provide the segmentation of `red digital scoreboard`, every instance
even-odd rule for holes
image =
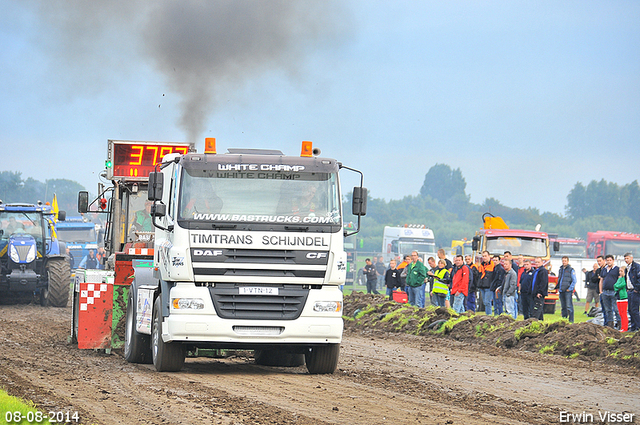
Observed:
[[[150,172],[154,171],[156,164],[160,163],[165,155],[173,153],[185,154],[189,152],[191,146],[187,143],[163,143],[143,142],[121,141],[110,140],[109,145],[107,163],[107,178],[113,178],[136,179],[144,179],[148,178]]]

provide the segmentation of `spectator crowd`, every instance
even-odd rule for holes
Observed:
[[[396,290],[405,293],[409,304],[422,308],[429,304],[440,307],[453,308],[457,313],[483,311],[488,315],[499,315],[505,313],[515,318],[520,314],[526,319],[533,318],[543,321],[545,300],[550,290],[557,291],[562,317],[573,323],[575,318],[573,300],[574,294],[579,301],[576,290],[577,276],[565,255],[557,274],[557,284],[550,284],[550,266],[539,257],[530,259],[519,256],[515,259],[508,250],[501,255],[491,255],[487,250],[475,259],[470,255],[456,255],[452,262],[447,258],[444,249],[437,251],[437,258],[429,257],[426,265],[416,250],[400,258],[393,259],[385,266],[382,256],[367,259],[363,272],[368,293],[379,294],[379,290],[386,288],[386,295],[391,301]],[[625,266],[617,267],[613,256],[598,256],[591,271],[584,270],[587,293],[584,315],[601,310],[603,324],[624,331],[635,331],[640,329],[640,266],[634,259],[631,252],[624,255]]]

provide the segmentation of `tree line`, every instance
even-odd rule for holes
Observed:
[[[481,216],[486,212],[503,217],[510,227],[533,230],[540,223],[542,231],[556,233],[563,237],[586,239],[587,231],[610,230],[640,233],[640,186],[637,180],[623,186],[603,180],[591,182],[585,186],[579,181],[567,195],[566,215],[540,211],[532,207],[524,209],[507,207],[495,198],[488,198],[481,204],[472,203],[466,191],[466,181],[459,168],[453,169],[445,164],[436,164],[428,170],[419,193],[396,200],[386,200],[374,197],[375,191],[369,195],[367,216],[363,217],[361,232],[357,236],[359,249],[370,252],[380,252],[384,226],[394,226],[408,224],[425,224],[435,232],[437,246],[448,247],[454,239],[470,239],[482,225]],[[75,181],[64,179],[50,179],[41,182],[32,178],[23,179],[21,172],[0,171],[0,200],[5,203],[20,202],[28,203],[51,202],[56,193],[60,210],[65,210],[71,217],[77,210],[77,193],[85,188]],[[346,214],[345,221],[358,221],[351,214],[350,195],[346,195],[344,209]]]
[[[486,212],[502,217],[511,228],[534,230],[539,223],[543,232],[556,233],[561,237],[586,239],[588,231],[607,230],[640,233],[640,187],[637,180],[623,186],[603,180],[590,182],[587,186],[578,181],[568,195],[565,215],[541,211],[533,206],[525,209],[507,207],[495,198],[488,198],[481,204],[472,203],[466,191],[466,182],[459,168],[453,169],[445,164],[436,164],[426,173],[424,182],[418,194],[390,201],[374,197],[375,193],[369,193],[367,215],[362,220],[362,230],[356,237],[358,249],[369,252],[377,252],[381,250],[383,230],[385,226],[401,226],[405,224],[424,224],[434,231],[437,247],[451,247],[451,241],[465,238],[470,240],[482,225],[481,216]],[[349,215],[351,208],[346,199],[344,211]],[[346,221],[356,221],[355,217],[347,216]]]
[[[23,179],[21,172],[0,171],[0,200],[4,203],[24,203],[35,204],[39,201],[51,203],[56,193],[59,209],[66,211],[69,216],[77,215],[77,200],[78,192],[86,189],[81,185],[74,181],[66,179],[48,179],[43,182],[31,178]]]

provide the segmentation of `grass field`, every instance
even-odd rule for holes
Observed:
[[[35,423],[44,424],[50,424],[48,417],[44,412],[39,412],[35,407],[32,402],[23,400],[9,395],[4,390],[0,389],[0,424],[31,424]]]

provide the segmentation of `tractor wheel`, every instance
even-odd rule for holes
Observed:
[[[157,371],[162,372],[166,371],[171,372],[178,371],[183,367],[185,359],[186,353],[184,346],[178,343],[167,343],[162,340],[162,324],[161,295],[154,302],[151,336],[151,346],[153,363]]]
[[[257,365],[284,367],[296,367],[301,366],[305,363],[304,354],[292,353],[280,350],[255,350],[254,354],[255,362]]]
[[[134,291],[130,289],[128,299],[126,313],[126,318],[124,352],[125,361],[126,360],[131,363],[152,363],[151,354],[150,339],[149,335],[144,334],[137,332],[135,323],[136,319],[136,301],[133,296]]]
[[[47,262],[48,289],[43,291],[43,295],[44,301],[40,301],[44,305],[50,305],[56,307],[66,307],[68,302],[70,292],[71,274],[69,263],[65,258],[53,258]]]
[[[311,347],[310,351],[305,354],[306,366],[310,374],[327,374],[334,373],[337,367],[340,350],[340,344],[327,344],[327,345]]]

